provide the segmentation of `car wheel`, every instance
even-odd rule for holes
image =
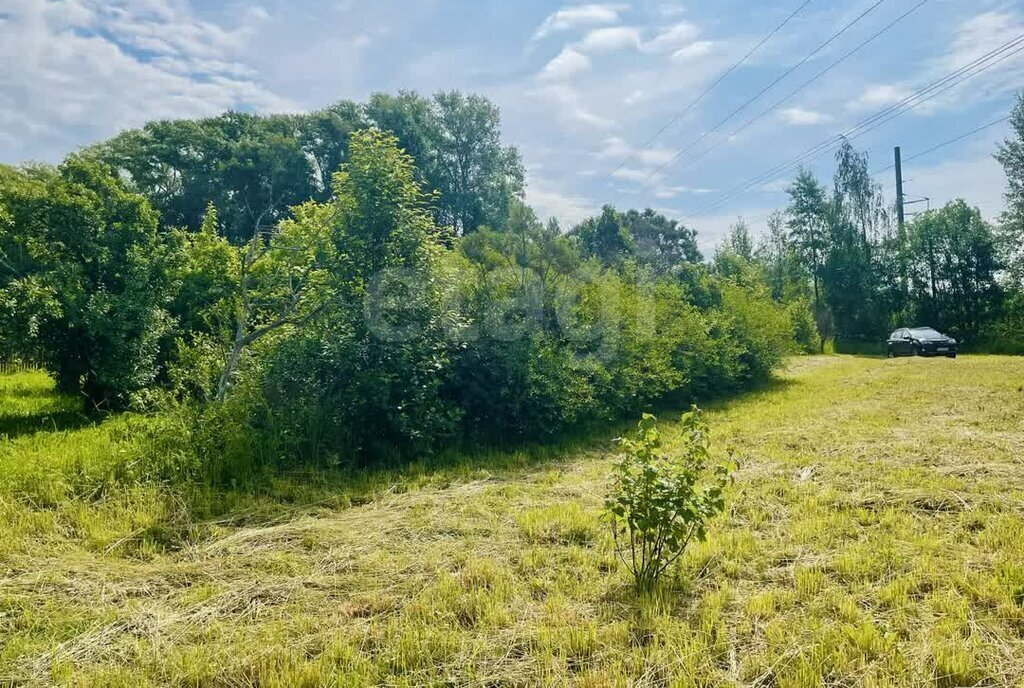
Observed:
[[[911,355],[915,357],[917,357],[921,355],[920,348],[916,345],[912,347],[912,351]]]
[[[947,355],[948,358],[955,359],[957,358],[957,354],[956,353],[952,353]]]
[[[891,347],[887,349],[887,358],[891,359],[895,357],[895,355]]]

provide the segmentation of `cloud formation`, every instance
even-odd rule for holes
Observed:
[[[596,29],[591,31],[578,43],[581,50],[593,52],[606,52],[629,48],[637,48],[640,44],[640,31],[634,27],[620,26]]]
[[[784,109],[779,111],[779,117],[788,124],[796,126],[802,126],[817,125],[829,122],[832,118],[825,114],[817,111],[796,107]]]
[[[7,134],[1,145],[4,160],[16,160],[41,156],[47,159],[67,152],[83,140],[94,140],[153,119],[209,115],[229,109],[290,110],[295,106],[265,88],[251,69],[234,58],[267,16],[256,7],[242,12],[231,29],[198,18],[184,4],[145,0],[120,5],[96,0],[15,0],[5,11],[0,26],[0,64],[11,65],[0,78],[0,130]]]
[[[566,47],[555,57],[548,62],[537,77],[543,81],[564,81],[589,70],[591,66],[591,61],[589,57],[572,47]]]
[[[533,40],[539,40],[558,32],[576,29],[583,27],[612,24],[618,21],[620,15],[628,6],[620,4],[586,4],[564,7],[556,11],[547,17],[534,34]]]

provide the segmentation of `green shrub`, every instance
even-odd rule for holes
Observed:
[[[54,373],[60,391],[84,394],[93,407],[125,407],[135,394],[153,385],[157,379],[160,341],[172,323],[163,307],[168,289],[162,263],[163,250],[157,232],[158,216],[144,197],[130,192],[105,166],[73,155],[58,167],[0,168],[0,255],[5,257],[0,268],[0,307],[14,315],[12,331],[0,324],[1,349],[30,354]]]
[[[549,438],[568,427],[595,414],[596,400],[592,379],[601,369],[577,358],[571,349],[562,345],[552,336],[541,331],[511,341],[489,338],[470,343],[456,355],[447,391],[458,407],[464,409],[464,432],[468,437],[496,441],[536,440]]]
[[[976,347],[972,347],[989,353],[1017,355],[1024,355],[1024,293],[1018,292],[1012,294],[1006,301],[999,317],[980,337]]]
[[[654,415],[644,414],[633,439],[624,438],[617,440],[623,451],[614,469],[612,486],[606,498],[605,505],[618,555],[632,574],[638,591],[654,587],[669,567],[684,554],[689,543],[695,538],[700,541],[706,540],[708,521],[725,509],[724,490],[731,480],[731,469],[725,463],[712,467],[708,426],[698,408],[694,408],[682,416],[683,442],[678,454],[673,456],[663,451],[660,433]]]
[[[819,353],[821,346],[821,339],[814,316],[812,304],[805,300],[801,299],[789,304],[787,308],[796,346],[801,353],[814,354]]]
[[[790,317],[785,308],[774,302],[763,287],[744,287],[733,284],[727,284],[722,286],[722,311],[726,318],[725,336],[736,346],[738,367],[735,371],[735,380],[742,384],[764,380],[779,365],[786,354],[795,351],[793,327]]]

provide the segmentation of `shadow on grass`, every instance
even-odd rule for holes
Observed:
[[[8,415],[0,414],[0,438],[12,439],[41,432],[54,432],[74,430],[91,425],[97,422],[97,418],[91,418],[82,412],[76,411],[65,410],[48,413],[40,413],[24,415]]]
[[[731,404],[777,393],[802,383],[791,378],[772,377],[746,390],[636,409],[631,417],[614,420],[594,420],[548,441],[489,443],[462,442],[413,461],[366,468],[302,468],[272,471],[264,480],[228,488],[211,485],[194,486],[187,501],[190,519],[231,526],[257,526],[279,521],[288,514],[295,516],[321,509],[343,509],[370,503],[386,495],[400,494],[418,488],[444,489],[459,483],[487,480],[506,480],[533,471],[554,469],[582,455],[596,458],[614,453],[613,439],[633,431],[641,414],[649,411],[667,423],[673,423],[694,403],[707,410],[717,410]]]
[[[625,419],[591,421],[546,442],[461,443],[415,460],[367,468],[352,467],[268,469],[261,478],[226,486],[185,478],[154,481],[134,472],[139,444],[124,454],[136,458],[115,461],[94,473],[75,477],[80,482],[65,499],[108,503],[122,499],[153,515],[151,527],[126,537],[110,550],[128,558],[149,551],[171,552],[204,540],[222,528],[261,527],[307,515],[318,515],[363,505],[385,497],[419,489],[444,489],[467,482],[508,480],[534,471],[555,470],[572,460],[600,458],[615,453],[612,440],[633,430],[642,412],[652,412],[671,425],[694,401],[678,399],[673,402],[633,409]],[[60,400],[50,392],[39,395],[40,403],[46,405],[21,414],[0,411],[0,439],[87,427],[99,418],[72,409],[71,399]],[[797,380],[775,377],[744,391],[705,396],[695,402],[708,410],[778,392],[801,383]],[[175,459],[154,452],[156,462]],[[66,441],[75,443],[73,434]]]

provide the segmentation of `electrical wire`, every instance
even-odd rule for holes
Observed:
[[[705,131],[694,141],[684,148],[680,150],[670,159],[646,176],[645,181],[651,179],[679,159],[687,152],[704,140],[708,135],[712,134],[787,77],[822,51],[887,0],[877,0],[872,5],[821,44],[756,94],[734,110],[709,130]]]
[[[926,150],[902,160],[901,163],[905,164],[969,137],[975,134],[1009,120],[1011,116],[1005,116],[987,124],[978,127],[970,131],[936,145]],[[872,176],[876,175],[894,168],[896,164],[892,164],[884,168],[879,169],[872,173]]]
[[[883,109],[843,132],[833,136],[808,149],[794,158],[771,168],[761,174],[734,187],[714,201],[699,208],[694,214],[702,213],[715,209],[736,196],[746,192],[772,178],[812,161],[841,144],[845,140],[853,140],[914,109],[1021,52],[1024,48],[1024,33],[949,74],[933,82],[902,100]]]
[[[916,11],[930,0],[921,0],[916,5],[881,29],[877,32],[809,79],[751,119],[739,127],[691,160],[687,164],[680,172],[690,169],[697,163],[725,143],[744,131],[832,70],[854,55]]]
[[[797,7],[786,19],[767,34],[741,58],[723,73],[707,88],[684,108],[676,114],[647,140],[639,150],[633,151],[608,174],[609,178],[631,161],[637,153],[644,151],[668,129],[700,102],[715,88],[732,73],[744,64],[755,53],[791,21],[814,0],[806,0]]]

